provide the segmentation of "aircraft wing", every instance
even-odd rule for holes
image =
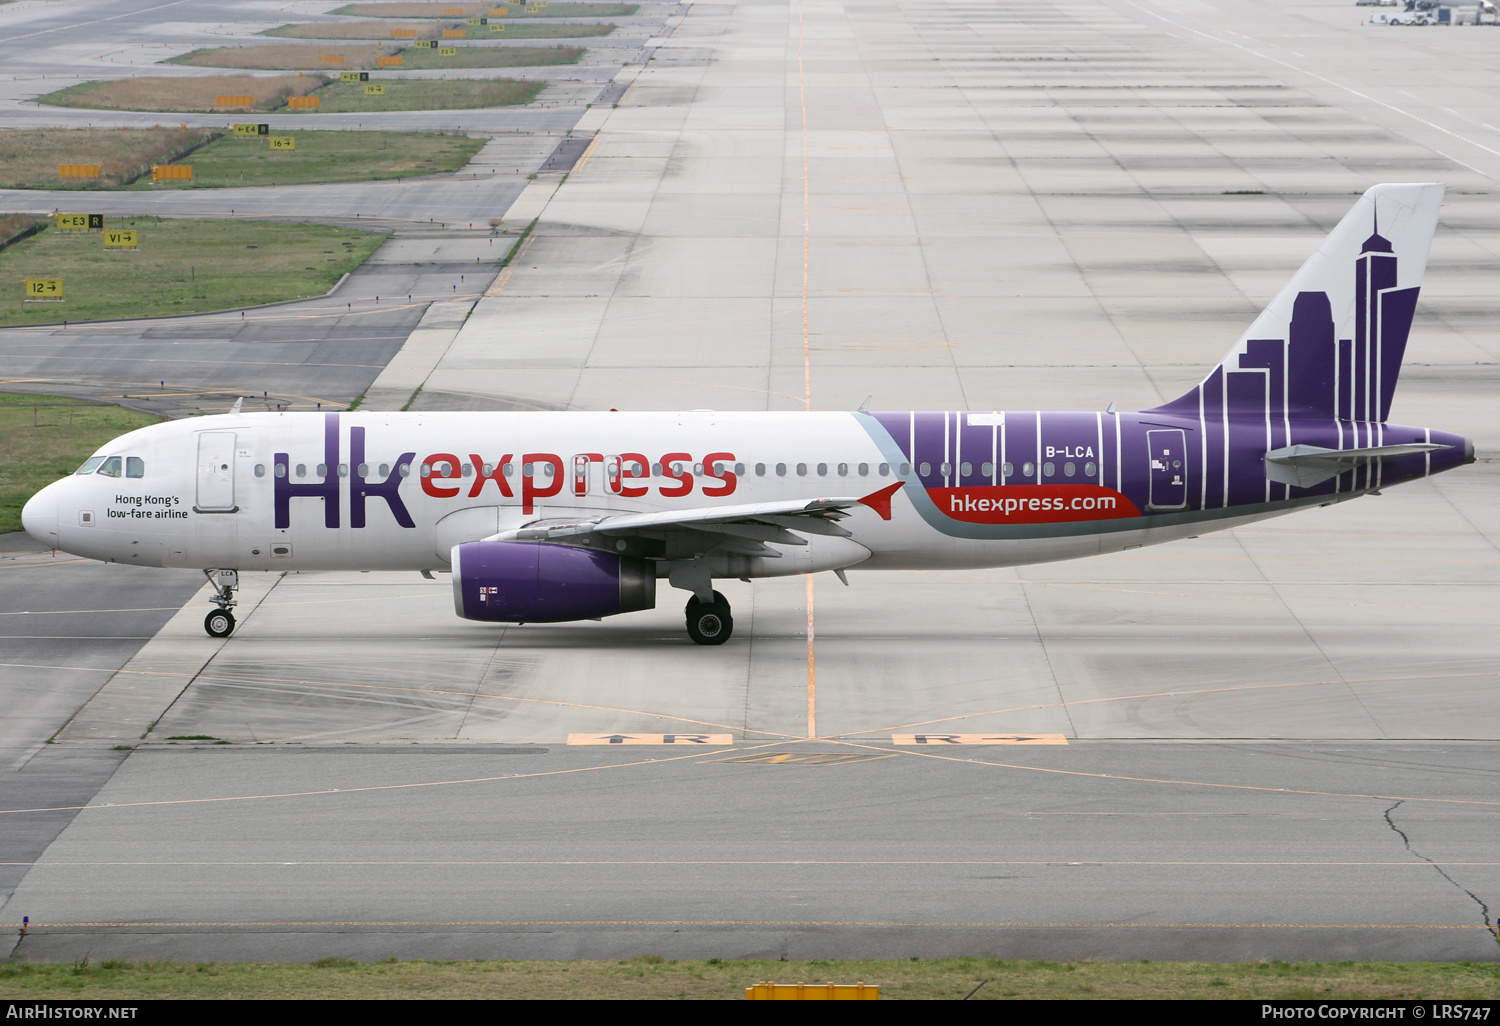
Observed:
[[[849,537],[852,533],[837,523],[853,508],[864,504],[886,520],[891,518],[891,498],[904,482],[899,482],[863,497],[830,497],[695,508],[647,513],[631,513],[572,520],[543,520],[493,536],[497,540],[561,542],[592,535],[624,539],[632,538],[672,543],[671,548],[703,551],[726,548],[747,554],[776,555],[763,544],[770,541],[786,545],[806,545],[804,534]]]

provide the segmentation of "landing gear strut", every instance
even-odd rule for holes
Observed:
[[[216,592],[212,599],[217,608],[208,613],[204,622],[205,631],[210,636],[216,638],[226,638],[233,632],[236,621],[230,609],[237,604],[232,596],[239,583],[237,570],[216,570],[211,569],[203,571]]]
[[[723,595],[715,590],[711,602],[701,602],[696,595],[688,600],[685,611],[687,631],[690,637],[697,645],[719,645],[725,643],[732,636],[733,622],[729,604]]]

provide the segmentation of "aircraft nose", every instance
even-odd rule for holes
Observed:
[[[58,539],[57,528],[57,491],[55,485],[49,485],[34,495],[25,505],[22,512],[22,522],[25,530],[32,538],[47,545],[55,547]]]

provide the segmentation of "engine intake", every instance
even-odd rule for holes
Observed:
[[[455,608],[460,618],[499,622],[557,622],[596,618],[655,607],[656,576],[653,562],[575,546],[517,541],[478,541],[456,545],[451,552],[452,577]]]

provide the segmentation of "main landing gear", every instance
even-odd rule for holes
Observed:
[[[230,609],[237,604],[232,595],[239,584],[237,570],[217,570],[209,569],[203,571],[216,592],[211,600],[218,607],[208,613],[204,622],[205,631],[211,638],[226,638],[233,632],[236,621]]]
[[[711,602],[703,602],[695,595],[688,600],[685,611],[687,632],[694,643],[702,645],[719,645],[728,641],[734,628],[729,604],[721,593],[714,589]]]

